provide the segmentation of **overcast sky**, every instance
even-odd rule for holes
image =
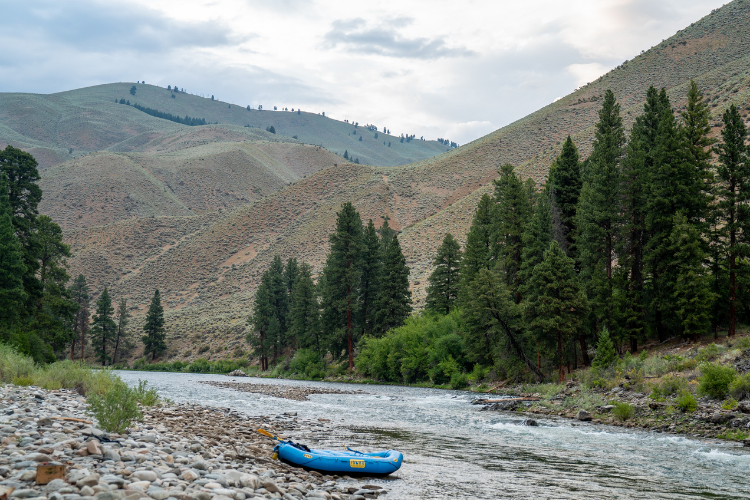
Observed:
[[[193,93],[210,95],[238,105],[293,107],[313,112],[325,111],[327,116],[389,127],[395,134],[411,133],[428,138],[446,137],[463,144],[514,121],[558,98],[668,37],[722,5],[722,0],[460,0],[412,0],[369,2],[361,0],[105,0],[0,0],[0,91],[49,93],[116,81],[144,81],[162,86],[177,85]]]

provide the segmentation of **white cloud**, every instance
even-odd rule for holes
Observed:
[[[524,2],[499,2],[495,0],[410,0],[399,2],[354,2],[350,0],[79,0],[26,0],[22,2],[6,2],[0,21],[0,45],[14,50],[0,51],[0,91],[55,92],[99,83],[142,80],[164,86],[176,83],[195,93],[211,94],[240,105],[276,105],[326,112],[328,116],[389,127],[394,133],[411,133],[429,138],[445,137],[462,144],[520,118],[641,52],[720,6],[724,0],[528,0]]]

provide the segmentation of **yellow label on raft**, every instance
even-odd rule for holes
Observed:
[[[393,461],[395,462],[398,462],[399,458],[398,460],[398,456],[396,459],[395,457]]]
[[[350,462],[350,467],[355,468],[365,468],[365,461],[363,460],[359,460],[351,459]]]
[[[309,459],[313,458],[312,457],[312,455],[308,454],[304,454],[303,457]]]

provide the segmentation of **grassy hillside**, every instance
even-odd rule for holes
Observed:
[[[115,103],[120,99],[174,115],[202,118],[209,122],[264,130],[272,125],[277,133],[291,139],[294,135],[303,143],[318,145],[340,155],[347,151],[362,163],[383,166],[401,165],[431,157],[448,149],[436,141],[414,141],[401,143],[398,137],[370,131],[358,126],[355,136],[353,125],[331,119],[317,113],[258,110],[184,93],[171,91],[161,87],[126,82],[102,85],[47,95],[15,93],[0,93],[0,147],[10,144],[31,152],[44,168],[96,151],[128,152],[139,151],[147,144],[176,132],[187,133],[191,127],[151,116],[131,106]],[[135,97],[129,93],[133,84],[137,88]]]
[[[165,298],[171,345],[169,354],[195,358],[199,345],[230,346],[241,342],[254,291],[274,253],[309,261],[319,271],[328,248],[327,239],[333,227],[336,211],[344,201],[352,201],[365,219],[388,215],[395,227],[403,231],[400,239],[412,271],[411,282],[417,304],[422,300],[434,251],[447,230],[463,241],[479,196],[492,190],[491,183],[500,164],[513,163],[525,175],[542,181],[565,136],[571,134],[585,156],[589,151],[603,91],[611,87],[620,102],[628,127],[641,110],[648,85],[665,86],[676,109],[684,106],[687,82],[693,77],[711,102],[714,125],[731,102],[739,106],[750,123],[750,0],[736,0],[572,94],[508,126],[460,148],[411,165],[389,168],[370,167],[341,163],[312,174],[257,201],[212,215],[130,220],[103,227],[83,229],[68,233],[75,255],[72,261],[73,273],[84,272],[92,278],[96,288],[106,283],[116,296],[127,295],[143,312],[153,289],[159,287]]]
[[[268,195],[286,185],[342,159],[325,149],[296,142],[282,142],[271,133],[235,126],[200,126],[163,136],[140,147],[142,152],[132,153],[96,152],[43,170],[41,186],[45,194],[40,209],[51,216],[66,230],[107,224],[125,219],[165,216],[188,216],[237,207]]]

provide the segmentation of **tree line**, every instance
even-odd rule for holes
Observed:
[[[328,352],[337,360],[345,359],[349,367],[353,369],[355,348],[361,338],[369,336],[381,336],[387,331],[402,324],[411,313],[411,296],[408,279],[409,271],[395,231],[389,227],[387,216],[378,229],[370,219],[365,226],[351,203],[345,203],[337,214],[336,228],[330,237],[331,248],[317,283],[313,280],[312,267],[291,258],[284,264],[280,256],[275,257],[270,267],[263,275],[255,296],[252,313],[248,319],[251,330],[246,337],[260,361],[261,369],[266,370],[282,356],[289,356],[299,349],[304,349],[321,359]]]
[[[106,286],[96,301],[94,315],[90,310],[90,291],[85,276],[79,275],[68,287],[69,279],[67,259],[71,256],[70,247],[63,242],[62,229],[51,218],[38,212],[38,206],[42,198],[37,162],[32,155],[9,145],[0,152],[0,342],[11,345],[37,362],[44,363],[66,358],[83,359],[88,346],[92,347],[94,358],[103,365],[113,363],[134,345],[127,328],[130,317],[126,298],[120,298],[116,311]],[[163,311],[157,289],[148,312],[142,340],[146,353],[156,356],[165,350]]]
[[[183,117],[166,112],[160,111],[155,109],[142,106],[136,103],[130,104],[130,100],[120,99],[119,101],[115,101],[116,103],[123,104],[134,107],[134,108],[147,114],[159,118],[164,119],[188,126],[197,126],[211,124],[203,118],[194,118],[187,115]]]
[[[738,109],[733,104],[722,114],[721,140],[711,138],[710,111],[695,83],[690,83],[685,107],[677,113],[664,89],[649,88],[641,115],[637,117],[630,131],[625,130],[619,105],[611,91],[605,93],[595,127],[592,153],[583,160],[574,141],[568,136],[541,187],[531,179],[523,180],[511,165],[502,165],[492,193],[480,198],[463,250],[453,235],[447,233],[436,254],[430,276],[425,311],[407,320],[408,308],[401,308],[396,321],[369,326],[375,317],[389,314],[382,303],[369,301],[367,252],[347,253],[346,234],[368,234],[370,226],[361,233],[349,204],[340,212],[325,269],[315,286],[310,276],[306,285],[321,296],[320,302],[310,302],[315,318],[309,339],[328,341],[315,345],[319,353],[359,353],[357,368],[363,374],[394,381],[447,380],[462,372],[492,370],[499,378],[564,378],[566,371],[591,363],[592,346],[612,345],[620,352],[636,352],[645,342],[680,337],[691,341],[725,327],[734,336],[738,322],[750,322],[750,265],[748,258],[750,171],[748,132]],[[379,287],[391,286],[393,279],[380,279]],[[404,266],[400,275],[405,281],[409,269]],[[381,269],[394,269],[383,262]]]

